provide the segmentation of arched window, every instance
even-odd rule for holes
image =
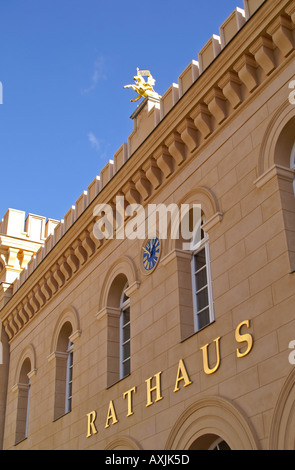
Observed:
[[[65,414],[71,411],[72,407],[72,395],[73,373],[73,344],[70,339],[72,332],[72,326],[70,322],[65,322],[59,333],[57,344],[57,349],[54,354],[56,362],[55,385],[54,419],[58,419]]]
[[[180,238],[176,239],[174,252],[177,260],[177,279],[179,287],[179,305],[180,327],[180,335],[182,341],[188,338],[213,322],[215,318],[211,276],[209,240],[209,236],[203,228],[207,222],[205,215],[199,204],[189,203],[194,205],[182,214],[181,222],[186,228],[185,230],[186,236],[183,235],[182,226],[179,232]],[[219,213],[217,213],[217,217],[213,217],[215,224],[219,219]]]
[[[130,374],[130,320],[130,300],[127,296],[125,292],[128,287],[128,283],[124,287],[121,297],[120,306],[120,379],[124,378]]]
[[[109,284],[107,291],[106,299],[107,305],[101,310],[97,316],[101,321],[105,322],[106,340],[107,372],[106,376],[107,382],[107,387],[109,387],[130,374],[130,364],[131,360],[130,347],[130,300],[126,293],[129,286],[127,276],[122,273],[118,273]]]
[[[202,226],[205,221],[204,216],[202,216],[201,223],[201,227],[195,227],[191,244],[191,251],[192,255],[191,264],[192,288],[193,299],[194,327],[195,332],[200,330],[214,321],[214,312],[212,288],[210,263],[209,242],[209,236],[203,231]]]
[[[72,407],[72,392],[73,370],[73,344],[70,339],[68,343],[67,353],[66,378],[65,409],[65,413],[67,413],[71,411]]]
[[[30,378],[28,382],[27,395],[27,400],[25,424],[25,438],[29,437],[28,436],[29,417],[30,401],[31,387],[31,383]]]
[[[29,377],[29,373],[31,372],[31,363],[29,358],[24,360],[21,368],[19,377],[19,381],[16,386],[18,392],[17,405],[16,431],[15,440],[16,444],[20,442],[28,437],[29,421],[30,398],[30,394],[31,384]]]

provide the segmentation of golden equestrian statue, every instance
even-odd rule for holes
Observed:
[[[159,94],[154,91],[153,87],[155,83],[155,79],[151,75],[150,71],[146,70],[139,70],[137,67],[137,74],[133,78],[136,83],[131,85],[127,85],[122,88],[131,88],[139,95],[135,99],[131,99],[131,102],[136,102],[142,97],[146,98],[148,97],[152,97],[157,99],[161,98]],[[144,80],[143,76],[147,76],[147,81]]]

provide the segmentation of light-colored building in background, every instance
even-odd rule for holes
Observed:
[[[295,449],[295,315],[295,212],[294,189],[295,152],[294,60],[295,56],[295,0],[244,0],[244,10],[237,8],[197,55],[159,101],[147,99],[133,113],[134,131],[67,213],[61,222],[9,209],[0,225],[0,444],[3,449],[223,449]],[[124,228],[132,227],[132,214],[124,211],[131,204],[140,205],[147,212],[150,205],[200,205],[202,210],[202,237],[183,250],[183,240],[170,237],[153,241],[123,236],[100,240],[96,237],[102,214],[96,207],[105,203],[114,210],[108,223],[117,222],[115,209],[119,196],[123,201]]]

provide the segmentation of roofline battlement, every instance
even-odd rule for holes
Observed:
[[[30,213],[26,215],[24,211],[9,208],[0,222],[0,237],[4,235],[10,237],[22,239],[28,241],[32,241],[36,243],[43,243],[46,239],[54,230],[59,221],[52,219],[46,219],[46,217]]]

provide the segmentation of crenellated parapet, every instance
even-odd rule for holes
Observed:
[[[197,159],[209,140],[218,133],[243,105],[251,99],[276,71],[280,70],[294,51],[295,41],[295,0],[272,1],[245,0],[245,10],[236,9],[221,27],[221,37],[212,37],[199,54],[199,61],[192,61],[179,78],[178,83],[172,85],[159,102],[147,99],[133,115],[134,129],[127,143],[120,148],[67,213],[64,218],[47,237],[42,245],[13,284],[13,298],[9,301],[10,309],[4,312],[3,323],[10,340],[43,308],[93,257],[109,241],[96,239],[93,229],[96,219],[94,208],[96,204],[108,204],[114,207],[117,195],[122,195],[128,204],[146,204],[168,180],[193,158]],[[30,277],[26,290],[22,292],[22,284]],[[43,270],[35,270],[42,261]]]
[[[20,277],[33,258],[36,266],[36,255],[45,242],[46,239],[51,236],[58,222],[54,220],[32,214],[26,216],[25,212],[9,208],[4,217],[0,223],[0,306],[4,306],[13,293],[13,282]]]

